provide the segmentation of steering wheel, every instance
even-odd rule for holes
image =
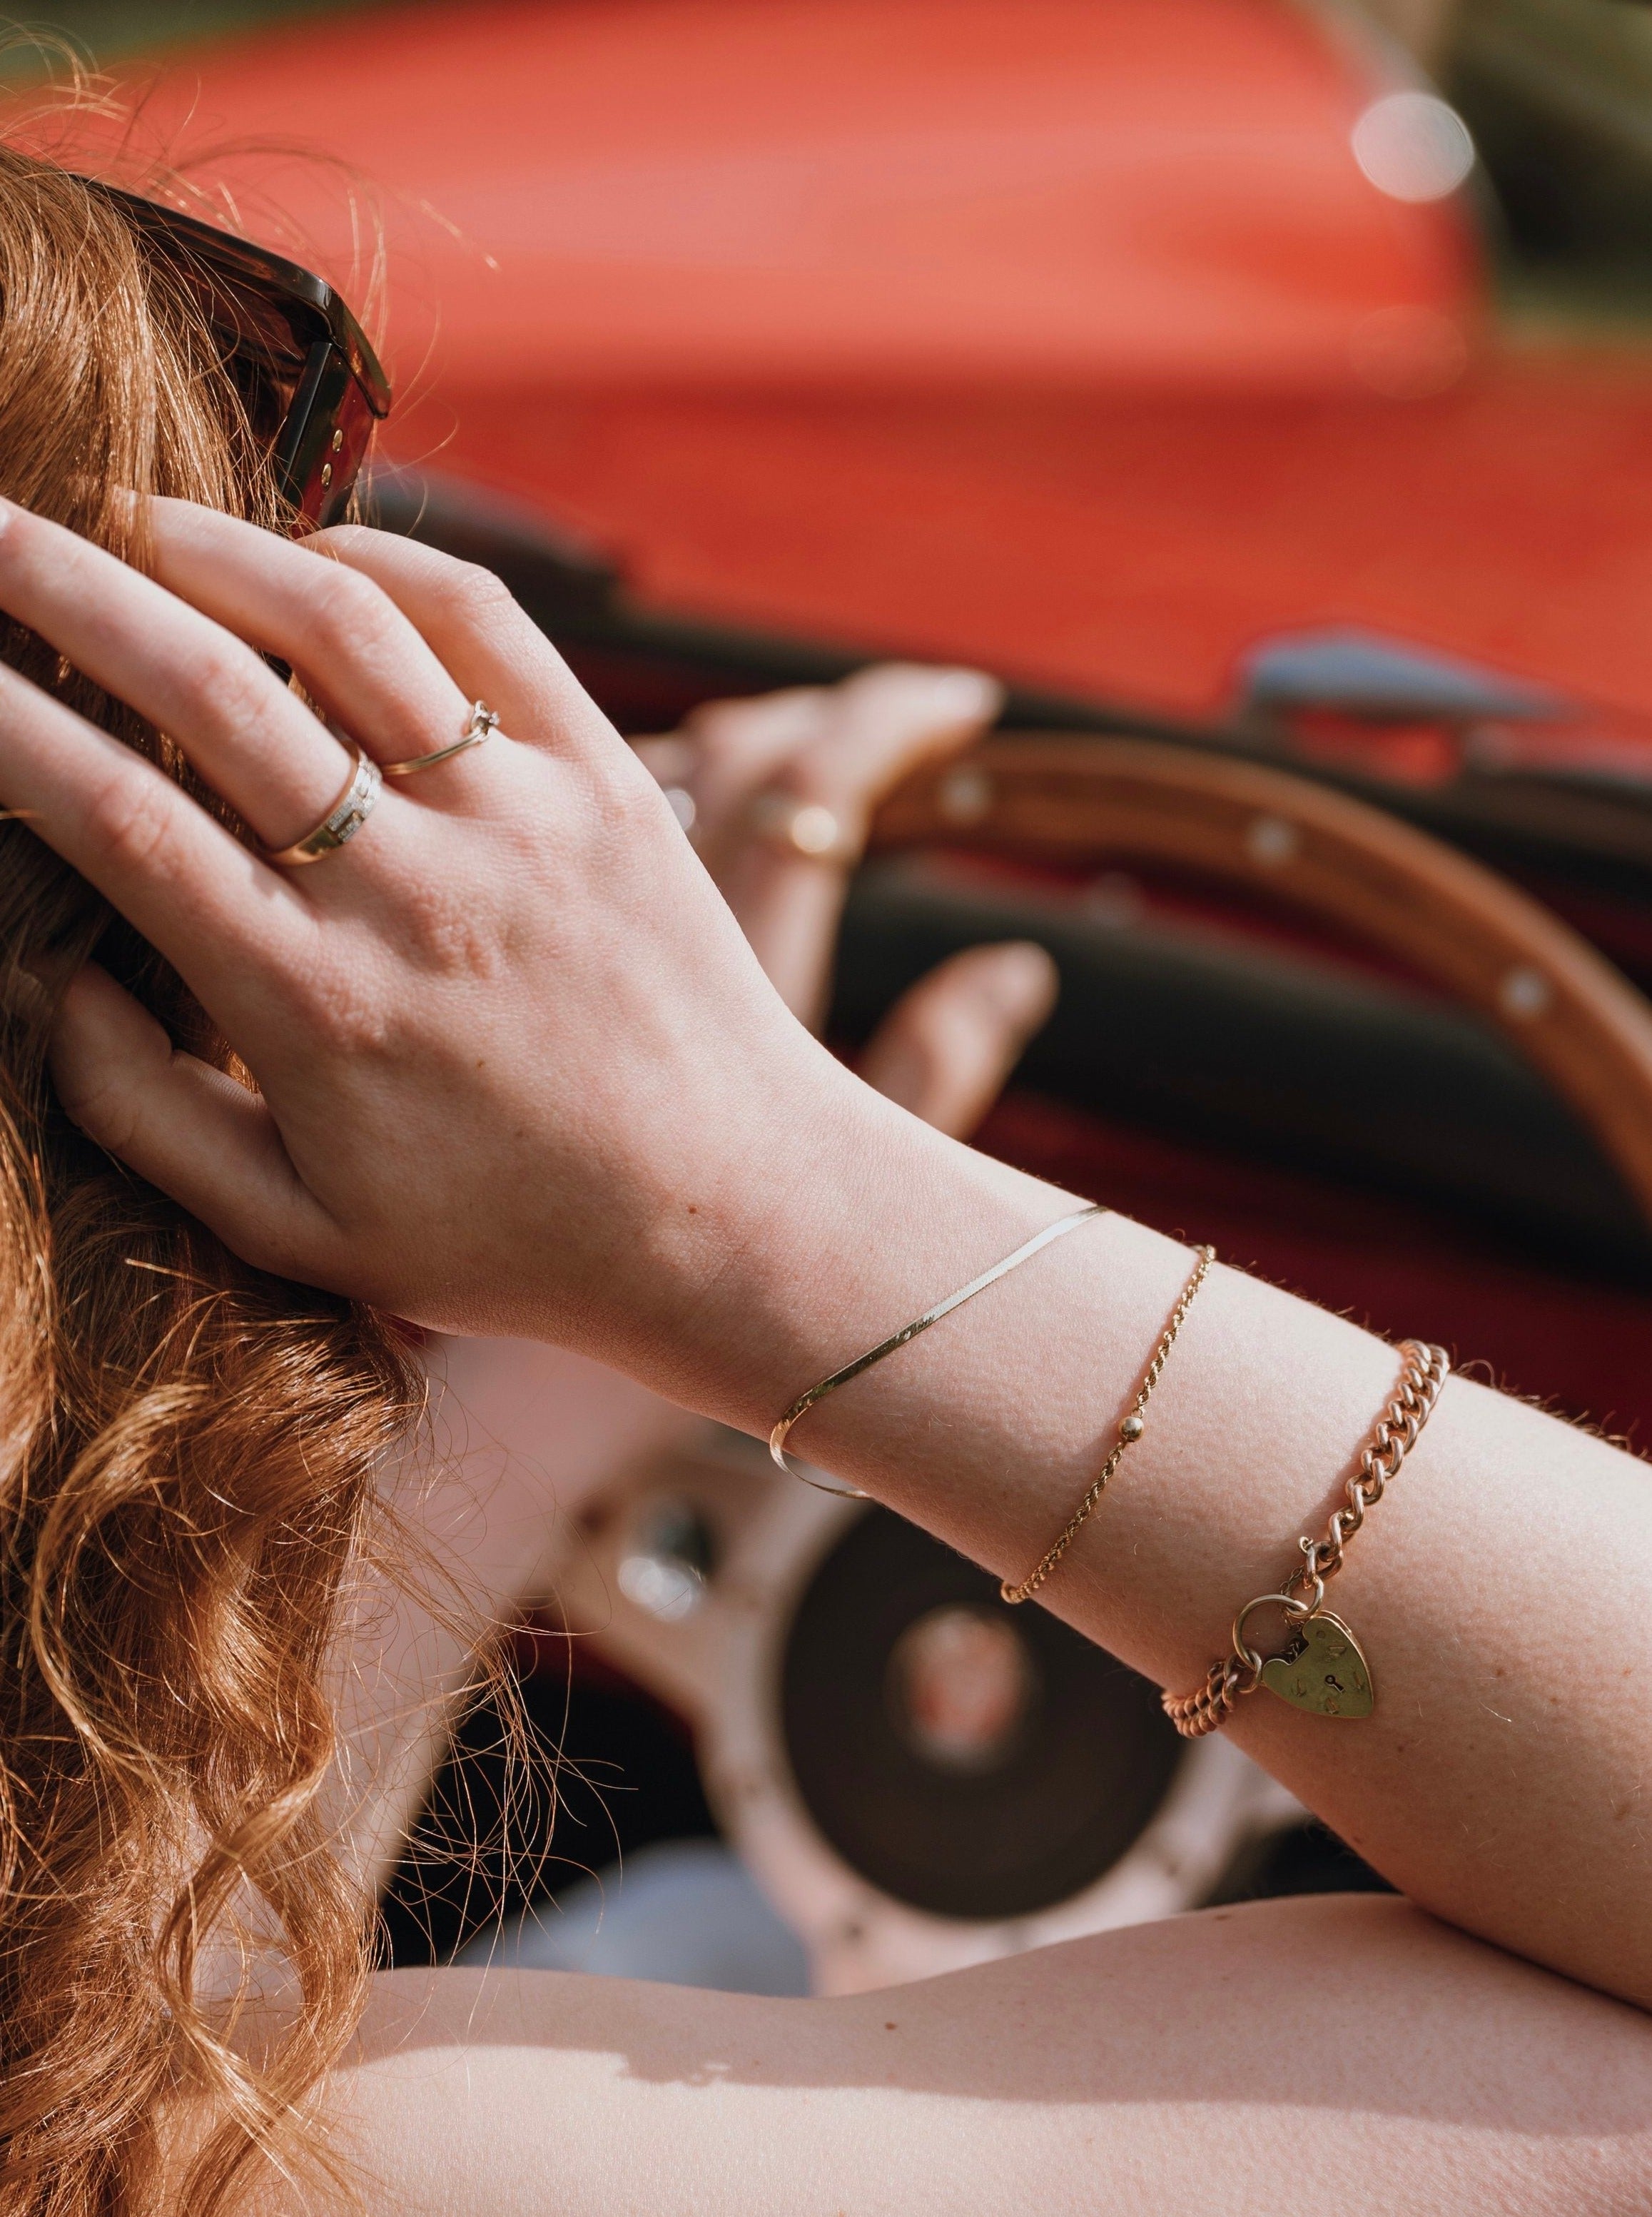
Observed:
[[[1186,868],[1281,899],[1401,960],[1416,975],[1487,1017],[1579,1115],[1652,1224],[1652,1005],[1589,943],[1532,899],[1467,856],[1374,807],[1291,773],[1193,749],[1137,740],[1002,736],[902,785],[876,813],[871,844],[882,850],[937,845],[1037,861],[1090,863],[1113,856]]]

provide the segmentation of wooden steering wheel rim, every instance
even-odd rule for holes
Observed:
[[[1489,1020],[1570,1105],[1618,1170],[1652,1226],[1652,1005],[1597,950],[1531,897],[1457,850],[1373,807],[1285,771],[1168,744],[1127,739],[1002,737],[903,783],[877,811],[870,844],[878,850],[936,845],[1045,861],[1093,861],[1116,857],[1180,867],[1267,892],[1353,933]]]

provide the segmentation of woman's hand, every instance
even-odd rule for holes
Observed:
[[[177,965],[262,1084],[258,1096],[174,1050],[145,1013],[92,971],[67,994],[56,1063],[71,1113],[252,1259],[435,1323],[547,1337],[584,1348],[702,1411],[763,1429],[793,1396],[1072,1205],[905,1116],[833,1061],[773,991],[653,781],[494,581],[407,543],[350,531],[324,557],[194,508],[157,503],[154,580],[16,509],[0,511],[0,605],[167,732],[264,842],[293,841],[325,815],[346,780],[348,754],[251,651],[280,654],[352,738],[386,762],[450,744],[478,695],[502,713],[506,734],[386,794],[354,841],[315,868],[290,874],[255,855],[158,770],[7,670],[0,670],[0,793]],[[1652,1738],[1636,1687],[1652,1538],[1643,1466],[1519,1404],[1453,1380],[1338,1593],[1381,1685],[1370,1720],[1325,1726],[1259,1692],[1228,1731],[1421,1906],[1614,1994],[1652,2005],[1652,1927],[1622,1913],[1652,1882],[1645,1810]],[[1196,1683],[1243,1596],[1272,1591],[1394,1388],[1393,1351],[1345,1321],[1220,1268],[1187,1318],[1145,1437],[1045,1592],[1063,1616],[1162,1685]],[[1021,1578],[1092,1485],[1188,1269],[1187,1251],[1122,1218],[1105,1217],[812,1412],[802,1450],[998,1573]]]
[[[0,514],[0,605],[167,732],[268,848],[300,838],[332,807],[351,770],[346,746],[266,668],[262,653],[289,662],[330,721],[381,763],[410,759],[451,742],[478,696],[502,715],[490,744],[393,787],[348,848],[296,871],[262,860],[155,768],[5,668],[0,673],[0,798],[97,886],[179,969],[259,1082],[259,1095],[174,1048],[150,1016],[95,968],[66,987],[53,1063],[65,1106],[91,1135],[197,1214],[250,1261],[453,1331],[507,1331],[563,1339],[672,1382],[672,1363],[695,1370],[694,1334],[724,1333],[713,1291],[832,1159],[880,1145],[862,1125],[870,1096],[812,1041],[770,986],[653,781],[492,576],[400,540],[354,529],[302,547],[188,503],[152,503],[152,578],[25,510]]]
[[[767,974],[793,1011],[815,1029],[824,1014],[837,930],[851,874],[878,802],[915,768],[967,746],[998,712],[1002,692],[992,681],[971,671],[890,664],[870,668],[833,687],[813,687],[701,706],[674,735],[637,742],[637,750],[666,790]],[[1057,988],[1054,963],[1035,943],[976,947],[952,958],[908,991],[888,1013],[861,1054],[860,1071],[874,1088],[940,1129],[967,1138],[992,1103],[1029,1039],[1047,1018]]]

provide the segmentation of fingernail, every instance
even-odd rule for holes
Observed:
[[[981,980],[994,1005],[1007,1015],[1020,1018],[1046,998],[1052,1000],[1059,983],[1057,966],[1047,951],[1035,942],[1008,942],[993,950],[995,959]]]
[[[981,671],[962,668],[933,672],[933,686],[936,696],[961,717],[995,713],[1003,700],[1003,687],[995,679]]]

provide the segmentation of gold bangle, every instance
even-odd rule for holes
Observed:
[[[996,1264],[865,1354],[828,1376],[798,1398],[774,1427],[769,1438],[770,1456],[782,1471],[823,1491],[848,1498],[866,1498],[860,1489],[827,1485],[786,1455],[786,1442],[790,1430],[817,1403],[899,1349],[1050,1244],[1094,1218],[1110,1213],[1104,1206],[1093,1203],[1050,1224]]]
[[[1371,1715],[1377,1699],[1370,1665],[1351,1627],[1323,1606],[1325,1584],[1342,1569],[1346,1544],[1362,1526],[1366,1510],[1378,1502],[1429,1418],[1452,1366],[1444,1349],[1409,1340],[1400,1349],[1405,1362],[1396,1389],[1361,1453],[1358,1471],[1345,1482],[1345,1504],[1331,1515],[1323,1537],[1299,1539],[1304,1560],[1279,1591],[1255,1596],[1241,1609],[1232,1624],[1230,1653],[1211,1664],[1204,1685],[1185,1696],[1164,1693],[1162,1705],[1182,1737],[1198,1738],[1224,1726],[1240,1698],[1262,1686],[1291,1705],[1316,1715],[1352,1720]],[[1279,1608],[1291,1632],[1285,1654],[1265,1660],[1245,1638],[1251,1613],[1269,1605]]]
[[[1146,1408],[1193,1301],[1216,1258],[1216,1249],[1206,1244],[1198,1250],[1195,1267],[1185,1285],[1142,1378],[1131,1408],[1119,1423],[1114,1446],[1064,1528],[1026,1578],[1017,1585],[1007,1580],[1000,1585],[1003,1602],[1014,1605],[1025,1603],[1037,1591],[1059,1563],[1114,1476],[1127,1449],[1143,1436]]]

